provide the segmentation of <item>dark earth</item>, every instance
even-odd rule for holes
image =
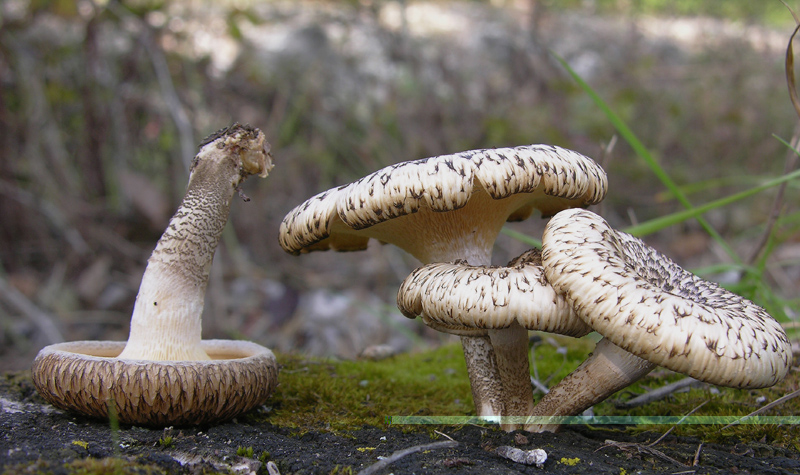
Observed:
[[[556,434],[506,433],[495,427],[469,425],[461,426],[421,426],[412,430],[395,426],[375,427],[366,426],[348,433],[279,427],[261,421],[267,408],[256,409],[259,416],[246,415],[228,423],[210,426],[157,429],[127,426],[112,429],[110,422],[93,420],[60,411],[43,402],[24,373],[7,373],[0,377],[0,467],[3,474],[30,473],[222,473],[267,474],[270,460],[281,474],[300,473],[311,474],[358,473],[398,451],[453,438],[457,446],[415,451],[397,460],[374,473],[419,474],[549,473],[558,474],[584,473],[621,475],[632,474],[727,474],[731,473],[782,474],[800,474],[800,454],[794,450],[757,443],[706,444],[701,439],[668,435],[654,445],[648,446],[661,437],[661,433],[629,433],[622,427],[571,426]],[[520,464],[499,456],[495,450],[503,445],[527,450],[541,448],[547,452],[547,460],[541,468]]]

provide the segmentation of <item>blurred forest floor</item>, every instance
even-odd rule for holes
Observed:
[[[790,140],[798,123],[786,91],[783,60],[792,25],[781,28],[751,20],[602,12],[585,3],[567,9],[544,1],[492,2],[292,2],[205,1],[121,2],[5,0],[0,11],[0,371],[26,369],[39,348],[58,339],[126,339],[130,314],[146,260],[183,194],[190,159],[202,137],[237,120],[263,129],[271,143],[276,166],[267,180],[252,179],[243,187],[251,202],[236,202],[213,267],[204,318],[204,337],[242,337],[284,351],[353,358],[372,344],[403,351],[448,340],[394,310],[396,286],[418,263],[392,246],[373,246],[359,254],[318,253],[296,257],[285,254],[276,243],[279,222],[290,209],[316,193],[353,180],[390,163],[477,148],[552,142],[601,160],[610,177],[610,194],[597,210],[619,228],[681,209],[629,146],[616,138],[614,127],[552,57],[551,50],[565,59],[624,119],[697,205],[783,174],[789,152],[772,134]],[[800,315],[800,203],[797,180],[788,185],[776,226],[766,228],[775,190],[705,215],[755,275],[744,271],[692,220],[645,239],[683,265],[754,299],[790,327]],[[495,263],[504,263],[527,248],[523,243],[502,235],[495,248]],[[545,223],[535,217],[512,228],[538,238]]]

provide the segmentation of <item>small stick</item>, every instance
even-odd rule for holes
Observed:
[[[698,446],[698,447],[693,460],[692,466],[696,466],[699,465],[699,461],[701,450],[703,446],[703,445],[702,441]]]
[[[648,448],[654,446],[662,440],[678,425],[687,417],[695,412],[707,403],[710,402],[710,398],[697,406],[693,409],[687,414],[685,415],[674,425],[655,441],[649,444],[648,443]]]
[[[10,306],[30,319],[39,329],[44,335],[49,343],[57,343],[65,341],[55,322],[55,318],[42,310],[4,279],[0,276],[0,300],[4,301]]]
[[[703,384],[703,383],[691,377],[688,377],[666,385],[626,401],[615,402],[615,407],[619,409],[628,409],[637,407],[663,399],[675,392],[685,388]]]
[[[457,446],[458,442],[451,440],[447,441],[444,441],[410,447],[409,448],[394,452],[391,456],[383,459],[359,472],[358,475],[371,475],[400,459],[411,454],[422,451],[444,448],[449,448]]]
[[[543,394],[547,394],[549,392],[549,388],[533,376],[531,376],[530,379],[533,386],[535,390],[541,391]]]
[[[781,404],[800,395],[800,388],[791,393],[787,394],[776,400],[772,402],[767,404],[734,422],[727,425],[719,430],[723,430],[735,425],[739,424],[742,420],[759,414],[765,411]]]
[[[440,435],[452,441],[456,441],[453,438],[448,435],[437,430],[434,430],[435,433]]]
[[[772,235],[778,219],[782,215],[785,193],[789,182],[784,182],[778,187],[764,231],[758,243],[753,250],[747,261],[748,264],[754,264],[766,247]],[[787,157],[784,166],[784,174],[790,173],[796,166],[798,161],[798,157],[794,150],[790,149],[787,153]],[[791,141],[791,145],[796,149],[800,143],[800,131],[796,131],[794,136]]]
[[[619,442],[611,440],[606,440],[605,445],[597,449],[598,450],[607,447],[615,447],[621,450],[637,449],[637,451],[646,453],[662,459],[663,460],[670,462],[680,467],[685,467],[687,465],[669,456],[658,450],[651,447],[652,444],[646,446],[638,443]]]

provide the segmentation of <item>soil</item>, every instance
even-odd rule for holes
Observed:
[[[59,411],[44,403],[25,376],[9,373],[0,377],[0,469],[3,474],[28,473],[115,473],[101,470],[102,463],[115,463],[116,473],[269,473],[267,463],[271,460],[282,474],[297,473],[313,474],[356,473],[401,450],[442,441],[449,437],[458,442],[455,447],[432,448],[411,453],[382,468],[375,473],[478,474],[546,473],[559,474],[587,473],[598,474],[715,474],[719,473],[800,474],[800,454],[795,450],[754,443],[713,444],[693,438],[668,436],[650,447],[662,434],[652,433],[631,434],[620,427],[571,426],[555,434],[506,433],[498,428],[483,426],[423,426],[412,429],[394,426],[376,427],[365,426],[347,433],[279,427],[263,422],[265,414],[248,415],[227,423],[207,427],[149,428],[126,426],[114,428],[106,421],[98,421]],[[547,460],[541,468],[511,461],[498,455],[496,448],[509,445],[525,450],[540,448],[547,452]],[[87,468],[86,460],[97,462],[93,470]]]

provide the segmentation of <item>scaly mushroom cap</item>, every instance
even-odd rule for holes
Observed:
[[[480,247],[491,246],[499,229],[506,220],[523,220],[538,208],[545,217],[567,208],[587,206],[602,201],[607,189],[607,175],[594,161],[578,153],[555,146],[531,145],[519,147],[477,150],[401,163],[384,168],[350,184],[318,194],[288,213],[281,224],[280,245],[288,252],[295,254],[317,250],[331,249],[344,251],[364,249],[370,237],[397,245],[426,262],[441,261],[420,247],[435,246],[449,238],[468,234],[472,235]],[[442,218],[444,211],[462,211],[457,218]],[[452,219],[452,226],[432,224]],[[412,236],[422,243],[404,244]],[[488,231],[472,230],[479,227],[488,227]],[[385,226],[390,220],[394,222],[391,227]]]
[[[212,360],[191,362],[160,362],[145,360],[123,360],[116,358],[125,346],[125,342],[97,341],[79,341],[50,345],[39,353],[33,363],[33,381],[39,392],[48,402],[63,410],[77,411],[87,416],[108,419],[110,404],[119,421],[130,424],[154,426],[175,425],[192,425],[216,422],[231,418],[264,403],[277,384],[277,364],[272,351],[254,343],[219,340],[205,340],[200,344]]]
[[[713,384],[742,388],[769,387],[784,378],[790,366],[791,346],[781,325],[757,305],[685,270],[635,237],[613,229],[600,216],[585,210],[568,210],[557,214],[547,225],[543,237],[543,262],[546,276],[556,290],[564,294],[582,320],[617,346],[643,359]]]
[[[427,325],[440,331],[462,335],[482,334],[489,329],[507,328],[515,321],[528,330],[536,330],[576,337],[585,336],[592,329],[578,318],[563,296],[557,293],[546,280],[541,265],[541,251],[532,248],[502,267],[471,266],[464,262],[428,264],[413,271],[401,284],[397,297],[398,308],[408,319],[420,316]]]

